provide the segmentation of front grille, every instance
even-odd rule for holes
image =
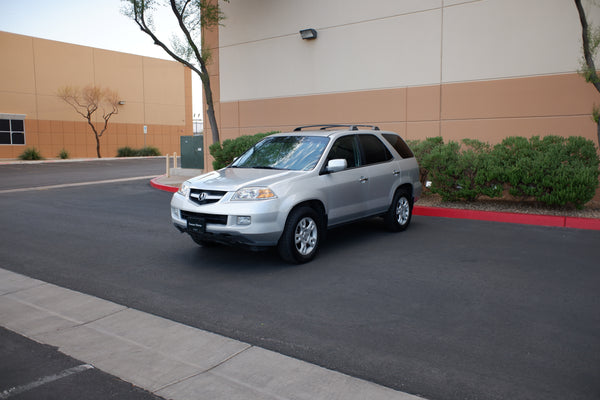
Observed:
[[[191,201],[199,205],[209,204],[218,202],[227,192],[225,191],[216,191],[197,189],[191,189],[190,192],[189,197]]]
[[[227,215],[209,214],[197,213],[181,210],[180,213],[181,217],[186,220],[190,217],[200,218],[204,218],[207,224],[211,224],[226,225],[228,217]]]

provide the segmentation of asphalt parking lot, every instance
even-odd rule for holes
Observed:
[[[385,232],[377,218],[331,231],[316,261],[296,268],[282,263],[275,252],[253,253],[225,247],[202,249],[169,225],[169,194],[151,188],[146,180],[119,183],[2,194],[0,198],[0,217],[5,228],[0,234],[0,267],[51,283],[281,353],[384,386],[433,399],[565,399],[597,399],[600,393],[597,377],[600,371],[600,301],[597,295],[600,232],[416,216],[410,229],[398,235]]]

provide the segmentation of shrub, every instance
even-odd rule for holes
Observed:
[[[160,156],[161,154],[158,148],[150,146],[147,146],[139,150],[137,150],[137,155],[140,156]]]
[[[502,185],[490,173],[491,157],[491,149],[489,144],[470,139],[464,139],[461,144],[452,141],[446,144],[436,141],[424,158],[427,174],[432,183],[431,191],[440,195],[444,201],[454,201],[462,199],[472,201],[483,195],[494,197],[502,196]]]
[[[42,160],[43,158],[38,150],[34,147],[30,148],[25,149],[23,153],[19,155],[19,159],[24,160]]]
[[[409,145],[419,163],[420,171],[420,181],[424,188],[426,187],[426,183],[429,179],[429,171],[435,161],[431,154],[434,150],[444,145],[443,138],[439,135],[438,137],[428,138],[423,141],[415,140],[409,141]]]
[[[509,137],[494,147],[493,151],[495,167],[494,173],[498,179],[508,184],[510,194],[524,199],[531,198],[544,204],[557,206],[572,205],[578,208],[582,208],[584,204],[592,199],[598,186],[599,167],[600,161],[593,142],[582,137],[571,137],[547,136],[543,138],[535,136],[529,139],[518,137]]]
[[[137,155],[136,150],[135,150],[130,147],[126,146],[126,147],[119,148],[117,152],[117,157],[133,157]]]
[[[221,143],[213,143],[209,148],[210,153],[214,159],[213,164],[213,168],[216,170],[223,168],[232,163],[235,158],[240,156],[249,149],[265,137],[278,132],[273,131],[265,133],[260,133],[253,135],[244,135],[234,139],[229,139],[225,140]]]
[[[119,148],[117,153],[117,157],[131,157],[154,156],[160,156],[161,154],[158,148],[150,146],[147,146],[140,149],[134,149],[130,147],[126,146],[126,147]]]
[[[70,156],[68,152],[64,149],[63,148],[59,154],[59,158],[65,160],[63,159],[68,159]]]
[[[492,148],[488,144],[476,140],[464,139],[461,144],[454,142],[444,143],[441,137],[431,138],[418,142],[411,142],[411,146],[420,165],[422,184],[431,179],[431,192],[440,194],[444,201],[452,201],[461,199],[473,200],[483,195],[491,197],[501,196],[505,188],[513,196],[526,200],[534,200],[550,206],[561,206],[570,205],[580,208],[594,197],[598,184],[600,160],[594,142],[581,137],[536,136],[529,139],[522,137],[508,137]]]

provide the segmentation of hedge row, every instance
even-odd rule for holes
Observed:
[[[445,144],[442,137],[429,138],[423,141],[412,141],[410,144],[420,164],[422,182],[431,181],[431,192],[439,194],[444,201],[475,200],[481,196],[500,197],[507,191],[513,196],[525,200],[532,200],[553,206],[571,205],[580,208],[594,197],[598,185],[600,159],[593,142],[581,137],[571,137],[547,136],[542,138],[536,136],[529,139],[522,137],[508,137],[499,144],[493,146],[477,140],[465,139],[460,143],[452,141]]]

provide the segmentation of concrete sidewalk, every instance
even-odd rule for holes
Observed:
[[[0,268],[0,325],[40,343],[58,347],[61,352],[167,399],[195,400],[199,399],[248,400],[322,399],[417,400],[421,398],[355,378],[245,343],[194,328],[114,303],[37,280]]]

